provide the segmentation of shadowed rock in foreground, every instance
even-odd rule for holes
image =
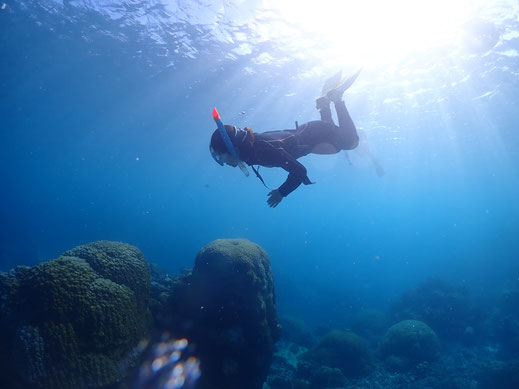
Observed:
[[[274,285],[268,255],[260,246],[244,239],[221,239],[213,242],[201,249],[196,258],[192,274],[186,277],[170,301],[169,309],[180,314],[172,316],[174,332],[187,337],[196,347],[196,353],[201,361],[202,377],[196,388],[227,389],[260,389],[266,378],[270,365],[275,343],[280,338],[280,327],[276,312]]]

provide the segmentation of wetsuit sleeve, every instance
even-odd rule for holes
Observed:
[[[307,171],[305,167],[300,163],[291,155],[282,149],[277,149],[281,155],[282,159],[282,163],[280,166],[289,173],[287,178],[285,181],[278,189],[282,196],[285,197],[300,186],[307,178]]]
[[[285,197],[300,186],[302,183],[307,184],[311,184],[311,183],[307,176],[307,170],[302,164],[298,162],[296,158],[284,149],[279,142],[263,141],[257,141],[254,145],[255,153],[254,164],[257,164],[269,167],[280,167],[289,173],[287,178],[283,184],[278,189],[282,196]]]

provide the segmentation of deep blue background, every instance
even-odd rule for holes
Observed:
[[[371,146],[387,173],[379,180],[364,159],[350,167],[343,156],[309,156],[302,159],[316,185],[300,188],[273,210],[266,205],[267,191],[255,177],[244,178],[238,170],[214,164],[207,147],[214,126],[209,112],[217,105],[224,121],[262,131],[287,128],[318,117],[313,105],[323,77],[301,82],[295,75],[309,63],[294,61],[283,67],[253,64],[247,56],[231,59],[219,54],[222,47],[201,50],[197,57],[173,56],[174,67],[154,62],[153,46],[139,56],[135,44],[98,33],[83,40],[88,23],[108,23],[93,16],[84,23],[11,6],[1,13],[0,111],[0,267],[3,271],[21,264],[30,265],[59,256],[64,250],[95,240],[119,240],[139,246],[149,261],[158,263],[171,272],[191,266],[198,250],[213,239],[243,237],[258,243],[269,253],[274,273],[280,311],[315,317],[315,312],[346,315],[360,306],[381,306],[396,299],[402,291],[432,276],[467,286],[478,295],[499,294],[503,287],[519,283],[518,251],[519,207],[518,60],[495,52],[483,56],[474,55],[451,68],[431,69],[432,76],[415,89],[427,88],[442,98],[432,103],[421,96],[405,97],[405,91],[393,88],[382,68],[367,68],[344,98],[357,125],[367,132]],[[283,183],[285,172],[268,169],[261,170],[268,184],[275,187]],[[511,39],[500,50],[518,48],[518,39]],[[457,85],[460,74],[471,75],[469,80]],[[478,98],[498,85],[497,93]],[[248,74],[242,69],[257,66],[256,72]],[[385,100],[400,96],[400,105]]]

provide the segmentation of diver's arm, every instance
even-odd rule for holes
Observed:
[[[283,158],[283,162],[280,166],[289,173],[287,178],[283,184],[278,188],[279,193],[284,197],[288,196],[292,192],[300,186],[307,177],[307,172],[306,168],[288,153],[285,150],[279,149],[280,154],[282,154]]]
[[[300,186],[301,183],[309,184],[312,183],[308,180],[306,168],[300,163],[290,154],[286,150],[281,147],[277,147],[271,142],[267,141],[255,142],[256,155],[258,158],[253,162],[256,164],[272,167],[281,167],[289,173],[287,178],[283,184],[277,189],[269,193],[269,196],[276,195],[276,199],[278,192],[283,197],[285,197]]]

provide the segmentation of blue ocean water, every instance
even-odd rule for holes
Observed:
[[[271,257],[279,314],[296,315],[315,325],[341,326],[360,307],[388,307],[406,291],[432,277],[467,287],[477,299],[486,300],[519,286],[519,138],[518,129],[519,83],[519,9],[516,1],[460,2],[469,7],[449,37],[401,51],[366,46],[384,38],[383,30],[358,50],[363,35],[377,27],[364,20],[365,31],[354,33],[336,24],[328,35],[322,12],[305,19],[298,12],[307,5],[294,5],[294,18],[269,1],[104,1],[4,1],[0,8],[0,177],[0,268],[5,271],[19,265],[33,265],[59,256],[71,247],[97,240],[123,241],[138,247],[148,259],[173,273],[192,265],[198,249],[217,238],[246,238],[261,245]],[[360,151],[347,152],[329,156],[311,155],[301,158],[314,185],[300,187],[273,210],[266,204],[268,190],[253,176],[246,178],[236,169],[215,164],[207,148],[214,126],[210,111],[217,106],[224,122],[258,132],[295,127],[293,123],[319,119],[314,103],[325,79],[339,70],[350,71],[361,65],[364,69],[344,98],[353,119],[367,140]],[[262,168],[261,172],[268,185],[277,188],[285,179],[286,171]],[[378,178],[365,151],[368,146],[386,173]],[[329,7],[323,15],[336,13],[331,1],[313,7]],[[339,12],[355,17],[354,5]],[[438,34],[446,27],[437,19]],[[409,29],[399,39],[414,35]]]

